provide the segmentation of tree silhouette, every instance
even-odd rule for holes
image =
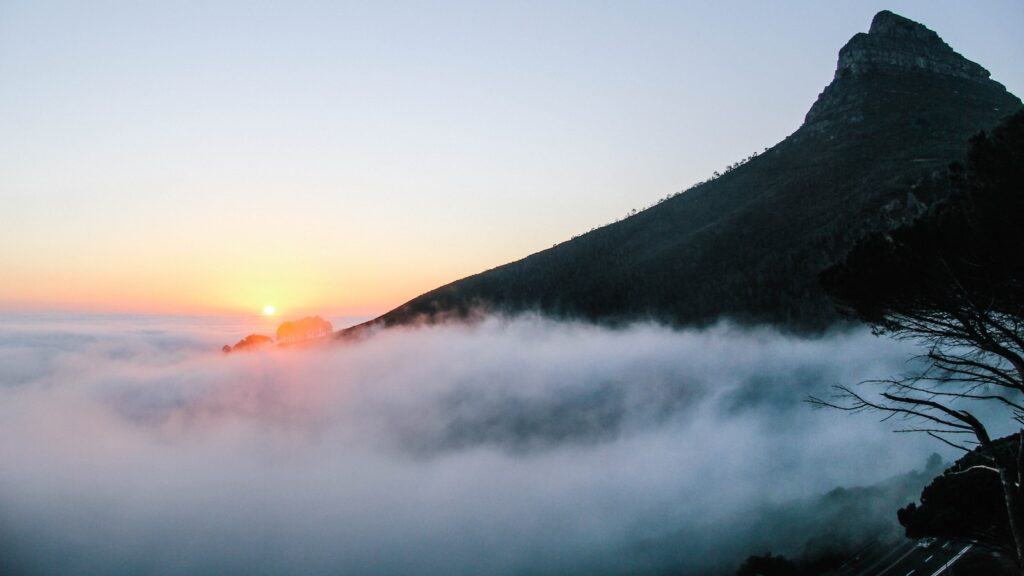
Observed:
[[[904,377],[871,383],[880,386],[867,391],[839,385],[833,399],[808,398],[812,404],[854,412],[873,411],[907,423],[900,432],[922,432],[963,451],[976,451],[983,461],[972,468],[998,474],[1018,563],[1024,574],[1024,518],[1022,508],[1021,476],[1024,445],[1019,439],[1015,450],[996,450],[988,428],[977,408],[987,404],[985,414],[999,413],[1018,426],[1024,426],[1024,219],[1024,112],[1017,112],[989,134],[979,134],[972,139],[966,167],[950,167],[956,192],[950,199],[910,225],[888,234],[871,237],[858,245],[842,263],[825,271],[821,279],[827,291],[850,313],[871,325],[876,333],[917,342],[925,346],[924,369]]]

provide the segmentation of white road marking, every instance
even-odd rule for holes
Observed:
[[[949,546],[950,542],[948,541],[940,548],[945,548]]]
[[[890,558],[900,553],[901,550],[909,547],[907,554],[913,551],[914,543],[908,540],[902,544],[890,549],[890,551],[880,558],[877,559],[867,567],[860,570],[856,576],[863,576],[867,575],[874,576],[879,576],[890,569],[895,564],[888,564],[886,568],[881,572],[877,572],[876,569],[878,566],[885,565]]]
[[[961,550],[951,559],[937,570],[930,576],[937,576],[951,566],[973,546],[973,544],[969,544]]]
[[[911,576],[915,571],[913,568],[912,570],[908,572],[905,576]]]
[[[926,563],[929,562],[934,556],[935,555],[931,555],[923,561]]]
[[[887,572],[912,553],[916,550],[916,546],[911,543],[911,547],[908,551],[891,563],[884,569],[880,572],[878,572],[876,576],[881,576]]]

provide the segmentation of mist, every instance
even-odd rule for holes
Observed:
[[[647,323],[616,329],[519,316],[472,323],[387,330],[361,342],[223,355],[218,346],[233,339],[221,326],[148,319],[81,319],[67,323],[4,320],[0,327],[0,565],[5,573],[75,574],[587,574],[731,573],[749,553],[801,553],[826,514],[815,499],[839,487],[883,485],[921,466],[936,446],[926,438],[894,434],[876,419],[813,409],[801,400],[835,385],[905,372],[910,347],[857,330],[810,339],[730,326],[678,331]],[[895,508],[867,509],[851,528],[895,527]],[[888,499],[898,503],[911,491],[903,483]]]

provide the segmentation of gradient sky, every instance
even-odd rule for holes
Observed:
[[[545,248],[683,188],[791,133],[834,72],[837,51],[855,32],[867,30],[873,13],[885,8],[922,22],[1020,96],[1024,93],[1024,9],[1018,0],[998,2],[640,2],[242,2],[190,1],[0,2],[0,311],[57,310],[160,312],[254,312],[271,302],[285,315],[308,311],[356,315],[381,313],[428,289]]]

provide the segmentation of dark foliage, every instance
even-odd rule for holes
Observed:
[[[907,536],[912,538],[931,537],[942,537],[954,539],[977,539],[989,542],[1010,542],[1010,533],[1002,488],[998,476],[988,470],[977,467],[988,464],[987,451],[979,449],[964,456],[942,474],[934,479],[922,492],[920,504],[912,503],[898,511],[899,522],[905,527]],[[1000,459],[1011,463],[1011,472],[1016,476],[1015,455],[1017,448],[1018,435],[1013,435],[993,442],[994,449],[1003,453]]]
[[[922,432],[969,453],[954,471],[942,476],[924,491],[921,507],[910,505],[899,514],[910,535],[936,534],[947,536],[982,538],[1009,551],[1024,571],[1024,514],[1021,507],[1024,449],[1018,436],[993,442],[988,429],[1014,422],[1024,427],[1024,255],[1024,227],[1019,226],[1024,214],[1024,111],[1014,114],[989,134],[979,134],[972,139],[966,169],[953,167],[954,194],[912,224],[861,242],[843,263],[823,273],[823,286],[853,313],[878,331],[923,344],[926,370],[882,383],[884,391],[871,395],[838,385],[837,400],[809,399],[814,404],[853,412],[874,411],[911,423],[903,432]]]
[[[972,138],[966,173],[961,166],[954,165],[951,170],[955,194],[912,225],[885,235],[874,236],[859,244],[843,263],[823,273],[822,281],[826,289],[863,320],[884,330],[896,330],[889,313],[893,310],[915,315],[962,306],[967,302],[975,303],[996,314],[1024,317],[1024,206],[1024,113],[1016,113],[989,135],[982,133]]]

